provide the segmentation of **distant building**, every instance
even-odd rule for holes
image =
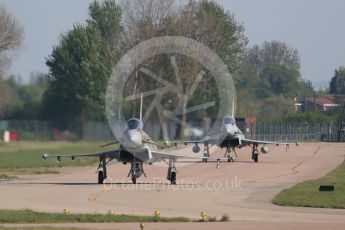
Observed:
[[[327,96],[319,97],[308,97],[304,99],[299,100],[295,100],[294,106],[295,106],[296,111],[302,112],[315,111],[321,111],[326,112],[331,111],[336,108],[343,105],[345,102],[345,95],[325,95]]]

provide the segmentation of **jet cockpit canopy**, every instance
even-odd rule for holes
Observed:
[[[127,129],[141,129],[143,128],[143,124],[142,123],[139,119],[135,118],[132,118],[128,120],[126,125],[127,127]]]
[[[236,123],[235,119],[233,117],[229,116],[225,117],[224,117],[223,121],[223,125],[230,124],[232,125]]]

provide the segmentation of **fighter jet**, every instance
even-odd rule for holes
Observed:
[[[268,146],[269,144],[282,145],[286,145],[286,151],[292,143],[298,145],[298,143],[286,142],[273,142],[269,141],[248,139],[241,131],[236,124],[236,121],[234,117],[234,101],[233,104],[233,114],[230,116],[224,116],[221,127],[219,131],[215,133],[206,135],[203,139],[199,140],[183,141],[184,144],[193,143],[192,152],[196,153],[200,152],[199,144],[204,144],[204,157],[203,161],[207,161],[207,157],[210,157],[209,150],[209,145],[216,145],[222,148],[226,148],[225,156],[228,162],[236,160],[237,154],[234,148],[240,148],[248,146],[252,149],[251,157],[254,162],[258,162],[259,154],[258,147],[262,144],[261,151],[263,154],[267,154],[269,151]],[[175,142],[175,146],[179,143]],[[230,153],[234,152],[234,156]]]
[[[70,155],[58,154],[51,155],[47,154],[43,154],[43,159],[47,159],[49,157],[56,157],[58,164],[64,156],[73,160],[77,157],[95,157],[99,158],[99,163],[97,171],[98,173],[98,183],[102,184],[107,177],[107,164],[115,159],[124,164],[130,164],[130,170],[127,177],[131,176],[132,182],[136,185],[136,179],[143,175],[146,177],[144,169],[144,164],[152,165],[153,163],[163,161],[168,164],[167,178],[172,184],[176,184],[176,171],[175,162],[180,158],[187,158],[198,159],[199,162],[206,159],[212,159],[209,157],[201,157],[181,155],[177,155],[156,150],[158,145],[151,140],[147,133],[143,130],[142,115],[142,100],[141,98],[140,118],[130,118],[126,123],[126,127],[120,140],[119,139],[120,147],[115,150],[97,153],[83,154],[74,154]],[[117,143],[117,141],[102,145],[105,146]],[[219,167],[220,159],[215,159],[217,163],[217,168]]]

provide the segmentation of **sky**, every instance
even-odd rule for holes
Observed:
[[[345,65],[345,15],[343,11],[345,7],[345,1],[341,0],[217,0],[224,8],[234,14],[237,21],[244,23],[245,33],[249,40],[249,45],[260,44],[265,41],[277,40],[286,43],[290,46],[297,49],[301,58],[301,74],[303,79],[310,80],[316,88],[327,86],[336,68]],[[91,0],[0,0],[0,4],[5,6],[18,20],[24,26],[24,38],[23,47],[17,52],[16,56],[6,74],[20,75],[24,82],[28,82],[32,71],[47,73],[48,69],[45,63],[45,59],[52,52],[52,48],[57,45],[62,34],[71,29],[75,23],[84,23],[88,16],[88,6]]]

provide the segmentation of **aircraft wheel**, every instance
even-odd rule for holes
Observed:
[[[203,162],[207,162],[207,159],[203,159]]]
[[[135,184],[136,184],[136,178],[134,177],[132,177],[132,183]]]
[[[176,172],[171,172],[171,177],[170,178],[171,184],[176,184]]]
[[[98,184],[103,184],[104,180],[104,175],[103,171],[98,171]]]
[[[253,158],[254,162],[258,162],[258,154],[254,154],[254,158],[253,156],[254,160]]]

